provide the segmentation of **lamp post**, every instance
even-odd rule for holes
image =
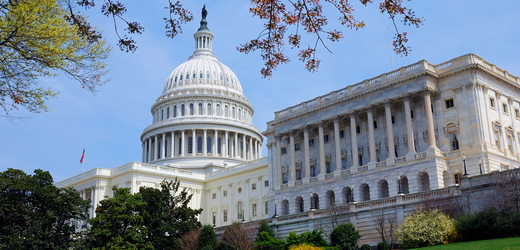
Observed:
[[[275,212],[274,216],[276,219],[277,215],[277,202],[275,199]]]
[[[353,185],[349,188],[351,188],[352,200],[351,202],[355,202],[354,195],[354,186]]]
[[[313,210],[313,193],[311,193],[310,196],[310,210]]]
[[[246,223],[245,222],[245,218],[244,220],[245,216],[245,212],[243,207],[242,212],[242,224]]]
[[[463,161],[464,172],[463,176],[468,176],[469,174],[467,173],[466,162],[466,156],[464,154],[462,155]]]
[[[479,165],[480,175],[482,175],[482,169],[481,165],[482,161],[480,157],[479,159]]]
[[[401,176],[399,176],[397,177],[398,187],[398,194],[402,194],[401,185]]]

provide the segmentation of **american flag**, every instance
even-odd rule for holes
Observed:
[[[85,154],[85,148],[84,148],[80,161],[81,165],[83,162],[83,161]]]

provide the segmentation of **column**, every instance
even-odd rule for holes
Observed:
[[[146,140],[142,142],[142,161],[143,163],[147,162],[145,160],[145,155],[146,151],[145,153],[146,145]]]
[[[149,137],[147,140],[147,148],[148,154],[146,163],[147,161],[147,163],[151,162],[152,156],[151,140],[153,138]]]
[[[214,137],[213,144],[214,144],[212,152],[213,156],[217,156],[218,154],[218,131],[216,128],[214,132]]]
[[[326,174],[325,159],[324,140],[323,123],[320,123],[318,126],[318,131],[319,137],[318,142],[319,140],[319,153],[320,171],[319,176],[323,176]]]
[[[351,143],[352,153],[352,157],[353,161],[352,162],[352,166],[355,168],[350,170],[356,172],[357,172],[357,167],[359,166],[358,155],[357,137],[356,128],[356,122],[355,118],[356,114],[352,111],[349,115],[350,115]]]
[[[383,102],[385,106],[385,108],[386,124],[387,130],[388,152],[388,158],[390,159],[394,159],[395,157],[395,149],[393,133],[393,128],[391,116],[391,105],[390,100],[386,100]],[[387,160],[387,164],[388,166],[388,162]]]
[[[196,146],[197,142],[196,135],[196,131],[194,128],[192,131],[192,156],[196,156],[196,151],[197,153],[196,148],[197,150]]]
[[[370,162],[374,164],[377,160],[376,150],[375,145],[374,126],[373,121],[373,114],[372,109],[371,107],[367,107],[366,109],[365,107],[367,114],[368,132],[369,142]]]
[[[339,170],[340,172],[342,167],[341,162],[341,152],[340,135],[339,124],[339,117],[337,116],[333,118],[334,130],[335,151],[335,155],[336,167],[335,171],[339,172]]]
[[[235,132],[234,135],[235,135],[234,146],[233,152],[235,157],[233,158],[239,158],[238,149],[239,149],[238,146],[238,133]]]
[[[408,150],[408,154],[415,154],[414,142],[414,138],[412,122],[411,116],[410,101],[410,95],[408,94],[404,94],[406,95],[403,95],[405,114],[406,126],[407,132]]]
[[[311,175],[310,174],[310,164],[309,145],[309,131],[308,133],[309,128],[308,127],[304,127],[304,143],[303,141],[304,149],[304,156],[305,172],[305,176],[307,180]]]
[[[166,133],[164,133],[162,134],[161,151],[161,159],[167,158],[166,157]]]
[[[428,135],[428,144],[429,148],[436,148],[435,135],[433,116],[433,114],[431,108],[431,98],[430,94],[431,90],[428,89],[424,91],[424,96],[425,106],[426,116]]]
[[[158,156],[158,135],[155,135],[154,138],[155,142],[154,143],[154,150],[153,154],[152,161],[157,160]]]
[[[262,158],[262,145],[260,140],[257,141],[258,147],[258,157],[259,159]]]
[[[252,136],[250,136],[249,141],[249,151],[248,156],[249,154],[249,159],[248,159],[249,161],[253,160],[253,144],[252,140],[253,140]]]
[[[202,153],[203,151],[203,156],[207,156],[207,131],[205,128],[203,131],[203,146]]]
[[[185,143],[185,130],[183,130],[185,129],[181,130],[181,157],[184,157],[185,155],[186,144]]]
[[[170,157],[173,158],[175,157],[175,133],[173,130],[171,133],[171,142],[170,153]]]
[[[277,185],[281,185],[282,183],[282,171],[281,152],[281,136],[276,136],[276,143],[275,147],[276,155],[276,162],[277,180]]]
[[[246,136],[247,135],[243,134],[243,139],[242,137],[243,145],[243,146],[241,150],[244,152],[241,152],[241,156],[242,155],[244,160],[246,160],[247,156],[247,151]]]
[[[226,130],[225,133],[225,140],[222,142],[225,144],[224,149],[223,155],[226,157],[229,157],[228,150],[229,152],[228,144],[229,146],[228,139],[228,135],[229,131]]]
[[[295,133],[294,132],[290,132],[289,139],[289,148],[290,164],[289,168],[290,172],[289,180],[294,181],[296,180],[295,160],[295,154],[294,141],[294,137]]]

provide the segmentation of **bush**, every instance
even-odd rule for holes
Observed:
[[[405,216],[402,223],[396,232],[399,242],[406,248],[412,248],[429,246],[442,244],[453,229],[455,224],[454,220],[437,209],[429,211],[425,211],[420,206],[415,212],[409,215]]]
[[[349,224],[342,224],[335,228],[331,233],[330,237],[331,245],[336,247],[341,250],[357,250],[358,248],[357,242],[361,237],[358,232],[352,224],[348,223]]]
[[[361,250],[372,250],[372,247],[368,244],[363,244],[360,249]]]
[[[285,248],[285,242],[272,236],[268,233],[268,232],[264,231],[259,233],[261,234],[257,236],[255,244],[257,250],[284,250]]]
[[[212,250],[215,248],[210,245],[207,245],[203,247],[199,250]]]
[[[262,231],[263,232],[267,232],[270,236],[275,237],[274,231],[273,230],[265,220],[262,220],[259,225],[258,230],[256,237],[258,238]]]
[[[468,215],[458,220],[456,224],[456,230],[464,240],[470,241],[517,236],[520,234],[520,212],[513,213],[508,210],[504,210],[500,212],[494,209],[486,209],[488,210],[481,211],[474,214]]]
[[[289,249],[290,250],[321,250],[324,248],[314,246],[307,244],[303,243],[305,244],[291,246]]]
[[[390,248],[389,244],[385,242],[379,242],[377,246],[377,249],[380,250],[389,250]]]
[[[317,247],[327,247],[328,243],[324,240],[322,235],[322,231],[318,230],[312,230],[314,231],[310,231],[304,232],[298,235],[296,235],[295,231],[289,233],[289,235],[286,239],[287,247],[295,246],[305,244],[311,245]]]
[[[206,225],[202,227],[201,232],[199,238],[199,250],[201,250],[207,247],[208,245],[212,250],[216,245],[217,238],[214,229],[211,225]]]

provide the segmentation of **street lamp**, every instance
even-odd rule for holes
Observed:
[[[245,222],[245,218],[244,220],[245,214],[244,207],[242,210],[242,224],[246,223]]]
[[[467,173],[466,162],[466,157],[463,153],[462,157],[463,159],[464,172],[463,176],[468,176],[469,174]]]
[[[277,202],[275,199],[275,212],[274,216],[276,219],[277,215]]]
[[[399,176],[397,177],[398,187],[398,194],[402,194],[401,185],[401,176]]]
[[[354,195],[354,186],[353,185],[349,188],[351,188],[352,200],[351,202],[355,202]]]
[[[480,175],[482,175],[482,169],[481,165],[482,161],[480,157],[479,159],[479,163],[478,161],[479,165]]]
[[[313,210],[313,193],[311,193],[310,196],[310,210]]]

